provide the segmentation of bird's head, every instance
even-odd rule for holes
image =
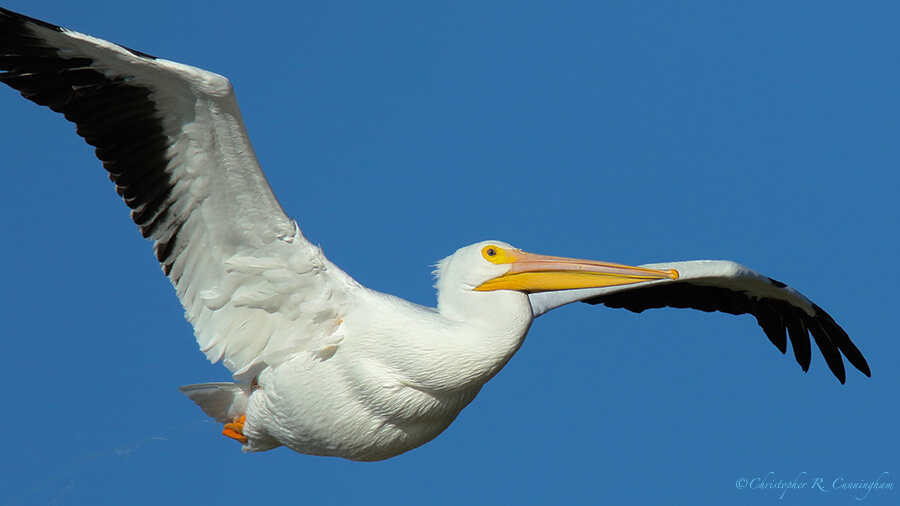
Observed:
[[[463,248],[438,263],[436,269],[438,296],[438,308],[445,316],[470,319],[475,318],[491,318],[497,311],[507,308],[532,313],[532,305],[529,299],[530,294],[617,286],[663,279],[677,279],[678,275],[674,270],[657,270],[598,261],[582,260],[527,253],[501,241],[484,241]]]

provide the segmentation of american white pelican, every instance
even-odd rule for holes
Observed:
[[[834,374],[842,382],[846,381],[842,356],[868,377],[870,370],[861,353],[829,315],[794,289],[730,261],[688,261],[634,267],[529,254],[500,241],[487,241],[462,248],[437,265],[438,308],[426,308],[364,288],[324,257],[283,211],[267,183],[251,147],[231,85],[223,76],[155,57],[0,9],[0,79],[30,100],[64,114],[95,149],[144,237],[153,240],[155,254],[176,290],[201,349],[212,362],[222,360],[237,382],[190,385],[181,389],[210,416],[225,424],[224,434],[239,441],[245,451],[263,451],[284,445],[298,452],[360,460],[383,460],[422,445],[442,432],[519,349],[534,318],[554,308],[577,301],[639,311],[665,306],[754,315],[770,340],[785,354],[789,337],[797,361],[805,372],[810,364],[810,334]]]

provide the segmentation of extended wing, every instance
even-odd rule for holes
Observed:
[[[678,279],[602,288],[535,293],[529,295],[535,316],[565,304],[578,301],[641,312],[647,309],[667,307],[696,309],[709,312],[718,311],[733,314],[753,314],[771,342],[785,354],[789,336],[797,362],[807,372],[811,359],[810,333],[821,351],[829,367],[841,383],[845,383],[845,372],[841,354],[853,365],[867,376],[871,375],[867,362],[842,328],[823,310],[793,288],[758,273],[742,265],[728,261],[689,261],[642,265],[641,267],[664,270],[674,269],[680,274]]]
[[[77,125],[77,133],[93,146],[143,235],[153,241],[155,254],[176,289],[201,348],[212,362],[222,359],[235,375],[253,374],[257,366],[307,346],[319,328],[327,328],[337,317],[343,294],[356,283],[332,264],[302,236],[295,222],[284,213],[266,181],[250,144],[230,82],[222,76],[141,53],[89,36],[44,23],[0,8],[0,81],[20,91],[25,98],[60,113]]]

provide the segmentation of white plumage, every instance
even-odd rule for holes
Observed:
[[[226,424],[225,434],[241,442],[245,451],[261,451],[284,445],[303,453],[367,460],[385,459],[417,447],[440,434],[519,349],[534,318],[561,305],[578,301],[636,310],[668,306],[754,315],[772,342],[785,353],[789,337],[797,361],[805,371],[810,363],[810,334],[841,383],[845,378],[842,356],[868,376],[866,360],[831,317],[797,291],[731,261],[676,262],[635,267],[528,254],[499,241],[486,241],[461,249],[437,265],[438,308],[426,308],[363,287],[325,258],[320,249],[307,241],[276,200],[256,160],[230,83],[222,76],[155,57],[0,9],[0,79],[30,100],[64,114],[95,149],[144,236],[154,241],[155,255],[174,286],[202,351],[213,362],[222,360],[237,382],[189,385],[181,389],[210,416]]]

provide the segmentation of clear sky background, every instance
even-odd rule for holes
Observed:
[[[247,455],[176,388],[184,384],[229,379],[226,368],[205,362],[175,296],[91,150],[61,117],[0,88],[0,250],[4,405],[0,504],[217,504],[608,502],[776,504],[782,490],[738,489],[739,479],[799,480],[806,488],[786,491],[783,504],[851,504],[859,492],[831,489],[835,480],[894,482],[894,490],[871,491],[863,505],[900,502],[898,419],[897,261],[900,176],[900,5],[895,2],[698,2],[686,6],[625,2],[458,2],[439,8],[436,3],[171,1],[141,2],[5,0],[4,7],[156,55],[221,73],[233,80],[257,154],[283,206],[332,260],[365,285],[433,306],[432,264],[465,244],[497,238],[533,252],[630,263],[707,258],[735,260],[797,288],[832,314],[865,353],[874,375],[870,380],[853,369],[842,387],[815,349],[809,374],[769,343],[753,318],[668,309],[637,314],[576,303],[537,319],[522,349],[446,432],[431,443],[387,462],[363,463],[300,455],[285,449]]]

